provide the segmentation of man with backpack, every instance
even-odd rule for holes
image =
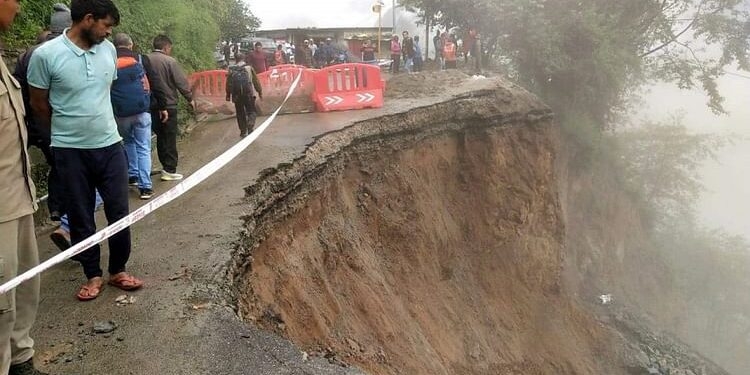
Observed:
[[[262,99],[262,88],[253,67],[246,64],[244,56],[240,53],[235,57],[236,65],[230,66],[227,73],[226,96],[226,101],[233,101],[235,105],[237,121],[240,131],[240,137],[245,137],[253,130],[257,114],[255,107],[255,92],[257,92],[259,98]]]
[[[117,79],[113,83],[111,89],[111,101],[119,133],[122,137],[128,160],[128,181],[130,185],[137,185],[141,199],[147,200],[153,196],[153,187],[150,175],[151,169],[151,131],[152,123],[150,111],[151,97],[151,84],[147,75],[143,57],[139,54],[133,52],[133,42],[130,36],[124,33],[117,33],[114,38],[117,56]],[[167,116],[166,111],[160,117]]]

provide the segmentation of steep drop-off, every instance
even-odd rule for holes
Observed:
[[[246,227],[229,270],[240,316],[288,337],[308,352],[328,357],[331,361],[355,364],[373,374],[645,374],[651,359],[626,341],[642,339],[634,330],[607,326],[564,292],[562,271],[566,261],[566,232],[558,189],[557,159],[558,135],[550,110],[520,88],[499,80],[495,88],[463,93],[448,101],[366,121],[317,139],[297,161],[265,172],[247,191]]]

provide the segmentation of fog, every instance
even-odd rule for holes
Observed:
[[[644,105],[633,117],[637,119],[664,119],[678,112],[685,113],[684,124],[696,132],[730,135],[737,142],[720,151],[718,161],[707,162],[702,172],[707,190],[698,204],[699,213],[704,224],[712,228],[720,228],[734,234],[740,234],[750,239],[750,104],[750,73],[736,72],[748,78],[728,75],[720,80],[720,89],[726,98],[725,107],[730,114],[724,115],[715,115],[708,109],[706,96],[699,90],[686,91],[669,84],[658,84],[645,88]],[[356,26],[369,27],[378,25],[377,15],[370,10],[374,0],[348,0],[333,2],[313,2],[297,0],[258,1],[248,0],[248,4],[255,15],[262,19],[261,29],[304,27],[349,27]],[[417,28],[414,15],[396,8],[396,25],[399,30],[406,29],[413,33],[422,30]],[[391,1],[384,1],[383,26],[388,27],[393,26]]]
[[[707,227],[724,229],[730,233],[742,235],[750,240],[750,104],[750,73],[737,72],[747,78],[735,75],[727,75],[720,80],[720,89],[726,100],[724,104],[728,115],[714,115],[706,105],[707,97],[699,90],[686,91],[669,84],[660,84],[648,87],[644,99],[644,106],[634,117],[639,118],[663,119],[677,112],[684,112],[684,125],[696,132],[727,135],[733,139],[734,143],[721,150],[716,161],[708,161],[702,170],[703,180],[707,188],[698,204],[699,215]]]

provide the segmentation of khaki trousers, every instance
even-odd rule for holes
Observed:
[[[17,364],[25,362],[34,357],[33,340],[29,337],[29,333],[35,320],[39,301],[40,281],[38,276],[20,285],[14,290],[0,296],[0,374],[7,374],[11,364]],[[0,283],[3,283],[32,268],[38,264],[38,250],[34,230],[33,215],[28,215],[15,220],[0,223]]]

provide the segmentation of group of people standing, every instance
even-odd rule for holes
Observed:
[[[480,36],[476,28],[470,28],[466,36],[460,40],[453,34],[437,31],[433,39],[433,44],[435,52],[435,61],[439,63],[440,69],[457,69],[460,50],[459,42],[463,43],[463,55],[468,64],[470,57],[473,63],[472,67],[478,74],[481,70],[481,47]],[[394,74],[399,74],[401,65],[409,73],[422,71],[424,62],[419,36],[410,37],[408,31],[403,31],[401,40],[398,35],[394,35],[390,42],[391,65],[390,72]],[[364,63],[365,55],[366,50],[368,57],[373,50],[367,42],[362,50]]]
[[[423,66],[423,57],[419,37],[420,36],[410,37],[408,31],[403,31],[402,34],[403,39],[400,41],[398,35],[393,35],[390,45],[390,49],[392,62],[390,69],[391,73],[396,74],[400,72],[401,61],[403,57],[403,65],[405,70],[409,73],[418,72],[422,70]]]
[[[459,56],[459,42],[461,42],[466,63],[468,64],[470,57],[474,63],[472,67],[476,73],[481,73],[481,42],[479,32],[474,28],[470,28],[466,36],[462,39],[458,40],[455,34],[444,32],[437,31],[433,41],[435,53],[435,60],[439,62],[441,69],[456,69]]]
[[[348,61],[348,59],[346,51],[338,49],[333,43],[333,39],[329,37],[325,39],[323,43],[319,46],[316,43],[314,39],[304,39],[300,55],[301,59],[297,60],[304,66],[311,68],[321,68],[339,63],[344,63]]]
[[[30,165],[27,146],[36,146],[42,149],[51,168],[49,198],[51,218],[58,221],[67,216],[68,227],[53,232],[55,243],[64,248],[82,241],[96,232],[94,212],[100,196],[107,221],[112,224],[129,214],[129,185],[138,186],[140,199],[149,199],[154,194],[151,179],[151,131],[157,136],[157,153],[163,169],[159,173],[162,181],[182,180],[182,175],[177,172],[178,98],[180,94],[192,104],[192,95],[188,81],[175,59],[171,57],[172,42],[166,35],[159,35],[153,39],[154,50],[146,56],[134,52],[132,38],[124,33],[115,35],[114,44],[107,39],[120,21],[120,14],[112,0],[72,0],[70,7],[55,4],[49,32],[40,36],[40,43],[27,51],[19,60],[13,76],[4,63],[0,62],[0,190],[3,197],[0,209],[0,284],[38,265],[38,254],[32,213],[37,209],[34,185],[30,177]],[[0,296],[0,374],[23,375],[43,374],[33,366],[33,341],[29,336],[39,301],[39,276]],[[141,288],[145,283],[125,270],[132,248],[130,229],[126,228],[109,239],[108,285],[127,291]],[[87,281],[79,288],[76,297],[83,302],[97,298],[104,284],[98,244],[73,258],[82,264]],[[8,31],[20,9],[19,0],[0,0],[0,29]]]

